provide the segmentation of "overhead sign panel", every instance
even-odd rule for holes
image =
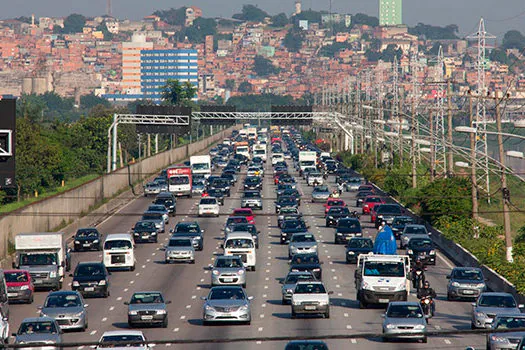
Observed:
[[[139,115],[156,115],[179,116],[191,116],[192,111],[191,107],[167,105],[138,105],[135,112]],[[189,132],[191,126],[191,122],[187,126],[175,125],[169,125],[149,124],[145,123],[136,125],[137,132],[147,134],[175,134],[182,135]]]
[[[15,147],[16,125],[16,98],[9,96],[4,96],[0,95],[0,188],[15,187]]]

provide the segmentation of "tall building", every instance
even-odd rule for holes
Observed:
[[[162,88],[168,79],[173,79],[178,80],[182,83],[189,82],[198,87],[198,62],[197,64],[198,55],[197,50],[187,49],[170,49],[168,50],[142,50],[140,53],[140,81],[142,94],[144,99],[149,99],[159,103],[162,99]]]
[[[132,95],[137,95],[141,94],[141,52],[144,50],[153,50],[153,42],[146,42],[146,36],[139,34],[133,34],[131,42],[123,42],[122,51],[122,89],[125,94]]]
[[[399,25],[403,24],[402,17],[402,0],[379,0],[379,22],[380,26],[392,26]]]

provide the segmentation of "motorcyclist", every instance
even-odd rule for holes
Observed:
[[[417,295],[418,299],[429,298],[433,300],[435,299],[437,295],[433,288],[430,287],[430,283],[427,281],[425,281],[422,288],[418,291]],[[433,301],[431,304],[431,314],[434,315],[435,309],[435,304]]]
[[[339,198],[339,192],[335,190],[334,190],[332,194],[331,195],[332,198]]]
[[[419,257],[418,257],[415,262],[415,263],[412,268],[412,276],[413,288],[417,289],[418,287],[416,283],[417,283],[417,271],[421,271],[421,276],[423,284],[424,285],[426,281],[424,273],[425,267],[423,263]]]
[[[338,187],[339,195],[342,195],[344,189],[344,185],[342,182],[338,184]]]

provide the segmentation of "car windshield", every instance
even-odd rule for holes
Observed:
[[[99,236],[99,235],[98,231],[94,230],[78,230],[76,234],[76,238],[95,238]]]
[[[129,240],[109,240],[104,243],[104,248],[105,250],[124,249],[131,249],[132,247],[132,242]]]
[[[20,261],[22,266],[45,265],[57,265],[57,253],[44,253],[30,254],[20,253]]]
[[[147,211],[151,211],[164,212],[166,211],[166,209],[164,205],[152,205],[148,207]]]
[[[52,294],[47,297],[44,306],[46,308],[58,308],[77,307],[81,306],[81,301],[78,295],[72,294]]]
[[[192,245],[192,241],[189,239],[170,239],[168,245],[170,247],[191,247]]]
[[[315,238],[313,235],[309,234],[307,235],[293,235],[291,239],[292,242],[316,242]]]
[[[232,257],[233,258],[224,257],[226,258],[220,258],[216,260],[215,267],[220,268],[239,268],[243,267],[243,264],[241,259]]]
[[[299,255],[294,255],[292,259],[292,264],[317,264],[319,263],[319,259],[318,256],[311,255],[311,256],[306,255],[302,255],[302,257],[299,253]]]
[[[191,179],[187,176],[172,176],[174,177],[170,177],[169,182],[170,185],[182,185],[189,184],[190,180]]]
[[[232,227],[232,232],[247,232],[252,233],[252,234],[257,232],[255,225],[251,224],[237,224]]]
[[[479,299],[478,306],[484,307],[507,308],[516,308],[516,302],[512,296],[500,295],[482,295]]]
[[[373,248],[373,244],[372,240],[366,239],[351,239],[348,243],[348,247],[351,248],[367,248],[371,249]]]
[[[329,190],[327,186],[319,186],[314,188],[313,192],[329,192]]]
[[[404,225],[409,224],[413,222],[413,219],[409,218],[397,218],[393,221],[393,225]]]
[[[209,170],[210,168],[209,164],[207,163],[198,163],[196,164],[192,164],[192,169],[195,170]]]
[[[94,265],[96,264],[90,265],[92,264],[79,264],[75,272],[75,276],[104,276],[105,274],[104,267],[99,264]]]
[[[162,297],[161,293],[155,292],[142,292],[140,293],[134,293],[130,301],[130,304],[138,304],[149,303],[147,304],[156,303],[164,303],[163,297]]]
[[[508,316],[510,317],[502,316],[498,316],[494,329],[506,329],[521,328],[525,328],[525,318],[523,317],[518,317]]]
[[[237,216],[251,216],[254,214],[251,211],[247,210],[241,210],[235,209],[237,210],[234,210],[233,214]]]
[[[331,207],[328,213],[328,215],[341,214],[349,214],[349,209],[346,207]]]
[[[284,222],[282,226],[283,229],[306,229],[306,224],[301,220],[289,220]]]
[[[344,201],[340,200],[332,200],[328,202],[328,206],[343,206],[345,205]]]
[[[338,228],[342,228],[357,229],[361,227],[360,224],[361,223],[357,220],[345,220],[343,219],[339,221],[337,226]]]
[[[127,341],[132,342],[139,342],[144,340],[144,338],[140,335],[112,335],[110,336],[103,336],[101,340],[100,341],[101,343],[108,342],[123,342]],[[116,345],[104,345],[104,348],[111,347],[117,347]],[[125,345],[119,344],[118,347],[120,347]]]
[[[422,238],[423,239],[417,238],[413,238],[412,240],[411,238],[408,244],[408,247],[413,249],[414,248],[431,248],[432,246],[432,242],[430,239]]]
[[[260,194],[257,192],[245,192],[244,195],[245,198],[260,198]]]
[[[423,316],[422,312],[420,307],[415,305],[391,305],[388,309],[387,313],[387,317],[394,318],[422,318]]]
[[[233,249],[238,248],[253,248],[254,244],[252,239],[244,238],[238,238],[234,239],[227,239],[225,244],[225,248]]]
[[[288,275],[284,283],[285,284],[294,284],[301,280],[310,280],[314,279],[312,275],[310,274],[302,274],[300,275],[295,274],[291,275]]]
[[[281,214],[290,214],[294,213],[292,214],[298,213],[298,212],[297,208],[284,208],[282,209],[281,210]]]
[[[162,214],[158,213],[160,214],[152,213],[147,213],[149,214],[145,214],[142,216],[142,220],[163,220],[162,215]]]
[[[407,234],[427,234],[425,227],[411,226],[406,226],[404,230],[404,233]]]
[[[401,262],[386,262],[366,261],[364,267],[364,275],[367,276],[397,277],[404,277],[405,273],[404,264]]]
[[[196,233],[200,232],[200,229],[198,225],[194,224],[177,224],[175,228],[175,232],[178,233]]]
[[[167,206],[173,205],[173,200],[165,198],[157,198],[154,203],[157,204]]]
[[[457,279],[483,281],[483,276],[481,271],[473,269],[474,270],[467,270],[459,269],[454,271],[453,277]]]
[[[57,333],[57,329],[54,322],[48,321],[40,321],[36,322],[25,322],[21,324],[19,329],[18,334],[22,335],[23,334],[32,334],[36,333],[55,334]]]
[[[217,204],[217,200],[214,198],[205,198],[207,197],[200,199],[200,204],[207,205],[213,205]]]
[[[136,223],[134,228],[135,230],[142,229],[155,229],[155,224],[152,222],[140,221]]]
[[[379,197],[367,197],[369,198],[365,198],[365,203],[377,203],[381,202],[381,198]]]
[[[364,191],[366,192],[357,192],[359,193],[355,196],[358,198],[364,198],[373,193],[369,191]]]
[[[211,290],[211,291],[208,298],[210,300],[241,300],[245,299],[245,297],[244,293],[241,288],[215,288]]]
[[[295,290],[294,289],[294,294],[325,294],[326,292],[324,285],[323,285],[319,283],[310,284],[304,283],[299,283],[298,285],[297,283]]]
[[[247,218],[243,216],[244,217],[229,217],[226,224],[227,226],[230,225],[241,223],[248,223],[248,222]]]
[[[385,213],[400,214],[401,212],[401,207],[397,205],[381,205],[377,208],[376,213],[378,214]]]
[[[4,273],[6,281],[6,282],[17,283],[24,282],[28,282],[28,277],[25,272],[21,271],[17,271],[15,272],[6,272]]]

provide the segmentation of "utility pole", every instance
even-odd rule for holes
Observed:
[[[430,135],[430,140],[431,144],[430,151],[430,181],[433,182],[435,177],[435,150],[436,138],[432,135],[434,135],[434,118],[432,110],[429,111],[429,115]]]
[[[412,166],[412,187],[417,189],[417,178],[416,145],[416,122],[417,116],[416,105],[418,97],[418,86],[417,75],[418,69],[416,59],[416,54],[413,54],[410,62],[411,66],[412,82],[412,99],[411,108],[412,106],[411,115],[411,143],[410,154]]]
[[[505,164],[505,154],[503,144],[502,125],[501,121],[500,104],[501,100],[499,98],[499,91],[496,91],[495,99],[496,113],[496,119],[498,135],[497,134],[501,172],[501,188],[503,203],[503,212],[504,226],[506,250],[506,261],[512,263],[513,261],[513,252],[512,237],[509,206],[510,196],[509,190],[507,186]]]
[[[440,46],[438,53],[435,78],[438,85],[437,90],[437,112],[434,121],[435,123],[433,136],[437,140],[434,144],[434,152],[436,172],[443,176],[446,176],[447,167],[446,166],[446,151],[445,142],[444,119],[444,97],[445,93],[444,84],[444,74],[443,70],[444,66],[444,58],[442,46]]]
[[[447,91],[448,113],[448,117],[447,121],[448,125],[447,130],[447,140],[449,145],[448,156],[447,167],[448,165],[448,176],[451,177],[453,176],[454,167],[452,147],[453,143],[453,125],[452,102],[452,89],[450,80],[447,80]]]
[[[402,131],[401,118],[399,114],[399,102],[398,79],[398,65],[397,56],[394,56],[392,71],[393,75],[393,96],[392,117],[393,121],[398,122],[399,132],[399,154],[400,166],[402,166]],[[393,161],[394,161],[392,158],[392,164],[394,164]]]
[[[478,205],[478,195],[477,176],[476,153],[476,133],[470,133],[470,144],[471,176],[471,184],[472,212],[472,216],[474,220],[478,221],[478,214],[479,210]],[[474,128],[475,118],[473,112],[472,95],[469,94],[469,106],[470,126]]]

